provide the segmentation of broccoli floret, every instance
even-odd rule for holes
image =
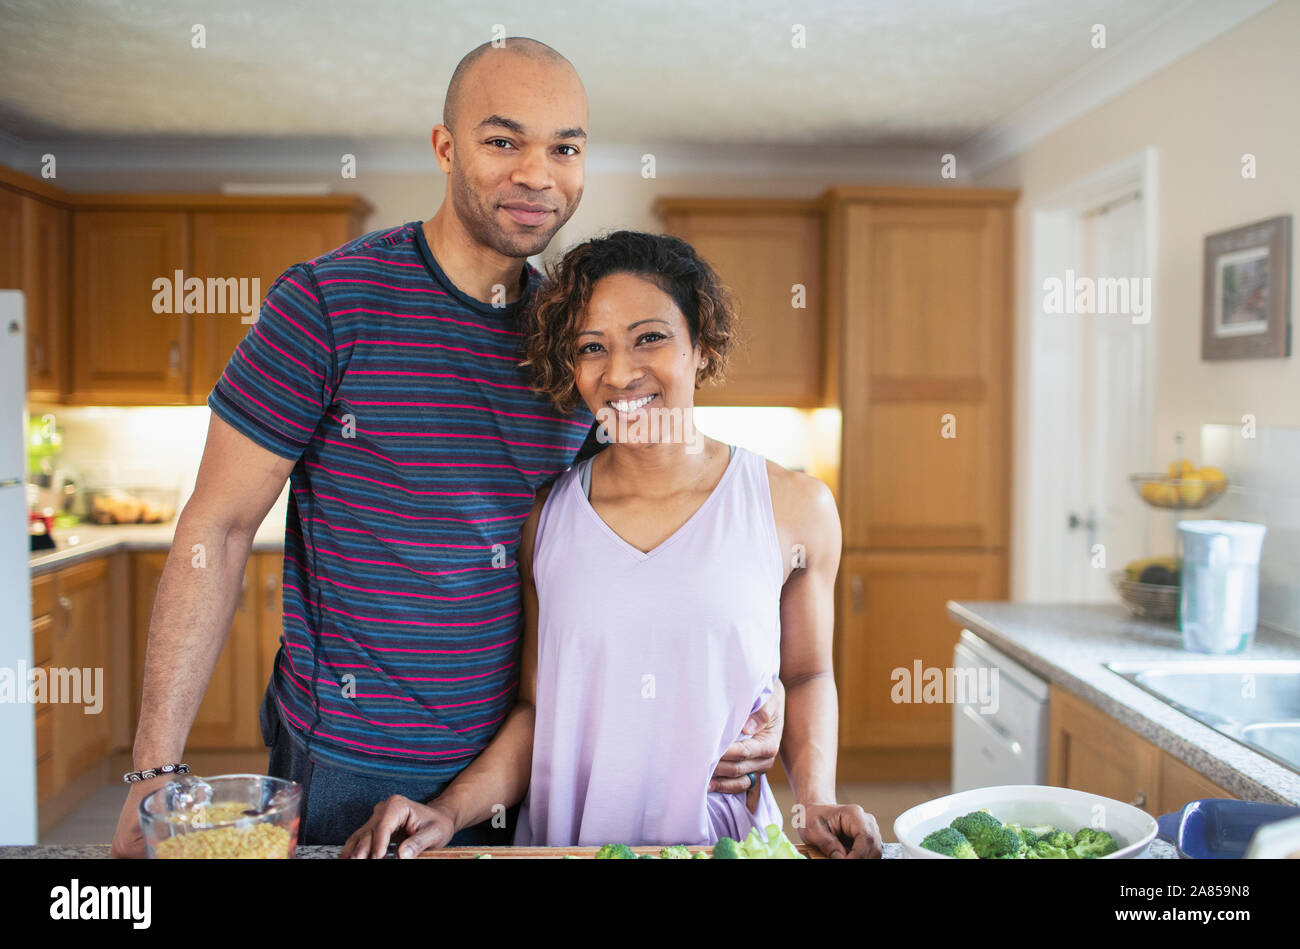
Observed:
[[[630,847],[624,844],[612,845],[614,844],[608,844],[600,848],[595,857],[597,859],[636,859],[637,855],[632,851]]]
[[[657,859],[655,855],[651,854],[643,854],[639,855],[638,859]]]
[[[1106,831],[1089,827],[1080,829],[1075,835],[1075,851],[1079,858],[1099,858],[1109,855],[1119,849],[1118,845],[1112,836]]]
[[[1051,847],[1064,850],[1068,850],[1074,847],[1076,842],[1071,834],[1061,829],[1053,828],[1050,832],[1041,836],[1041,840],[1045,842]]]
[[[977,840],[971,842],[979,858],[988,859],[1007,857],[1017,857],[1022,853],[1025,846],[1019,833],[1011,827],[1003,826],[992,832],[986,832]]]
[[[712,850],[712,857],[716,859],[743,859],[739,843],[730,837],[722,837],[717,841]]]
[[[954,819],[950,826],[961,833],[972,845],[980,856],[985,856],[983,851],[991,849],[992,839],[995,835],[1000,835],[1003,829],[1003,824],[989,813],[987,809],[982,809]]]
[[[749,859],[805,859],[784,834],[778,825],[771,824],[766,827],[766,834],[761,833],[758,828],[753,828],[739,847],[742,857]]]
[[[663,859],[691,859],[691,853],[687,847],[683,845],[674,845],[661,849],[658,856]]]
[[[1066,859],[1070,856],[1066,850],[1052,846],[1047,840],[1040,838],[1033,848],[1030,848],[1025,855],[1027,859]]]
[[[1017,831],[1023,841],[1024,847],[1022,852],[1026,852],[1034,847],[1038,840],[1038,834],[1032,829],[1016,824],[1008,824],[1007,826]]]
[[[704,851],[697,851],[692,854],[692,859],[711,859],[710,854]]]
[[[938,829],[927,835],[921,843],[921,847],[946,856],[958,859],[977,859],[978,856],[970,842],[961,832],[950,826]]]

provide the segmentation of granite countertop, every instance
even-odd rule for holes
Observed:
[[[1184,651],[1177,626],[1135,617],[1121,604],[1039,604],[984,601],[948,602],[950,618],[1035,673],[1082,698],[1243,800],[1300,805],[1300,775],[1184,714],[1102,665],[1107,662],[1209,662],[1245,659],[1300,659],[1300,639],[1261,627],[1250,650],[1234,656],[1222,657]]]
[[[120,550],[135,551],[170,550],[177,522],[173,521],[161,524],[97,525],[87,524],[69,528],[56,528],[52,534],[57,546],[54,550],[33,551],[29,557],[30,574],[34,577],[88,558],[110,554]],[[278,519],[268,517],[254,537],[253,552],[278,551],[283,549],[284,526],[282,517]]]
[[[63,859],[110,859],[110,846],[104,845],[60,846],[0,847],[0,859],[28,858]],[[298,859],[336,859],[342,848],[337,846],[299,846],[296,852]],[[1151,843],[1147,857],[1157,859],[1177,859],[1177,850],[1170,844],[1158,838]],[[883,843],[883,859],[898,859],[902,857],[901,843]]]

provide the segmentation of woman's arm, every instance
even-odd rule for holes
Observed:
[[[856,805],[836,804],[835,773],[838,738],[837,694],[833,673],[834,591],[842,540],[840,523],[833,496],[822,481],[778,468],[780,474],[773,482],[774,509],[787,563],[794,560],[795,544],[801,548],[803,566],[794,568],[783,586],[781,601],[781,677],[786,689],[786,723],[780,754],[795,795],[796,809],[793,822],[803,840],[832,858],[881,856],[880,835],[875,819]]]
[[[457,831],[488,819],[519,802],[526,794],[530,776],[535,720],[538,602],[532,568],[532,555],[538,517],[550,488],[542,490],[522,531],[517,557],[522,590],[524,622],[517,701],[487,747],[436,797],[425,804],[395,794],[377,805],[370,820],[349,838],[341,853],[342,858],[382,858],[394,833],[403,832],[407,835],[399,849],[400,858],[413,857],[427,849],[444,846]]]

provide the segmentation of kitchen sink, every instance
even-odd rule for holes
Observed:
[[[1294,771],[1300,772],[1300,660],[1206,660],[1151,663],[1105,663],[1107,668],[1189,716]]]

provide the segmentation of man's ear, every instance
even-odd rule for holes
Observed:
[[[444,173],[450,174],[454,156],[454,139],[449,129],[445,125],[439,124],[434,126],[431,132],[431,143],[439,166]]]

